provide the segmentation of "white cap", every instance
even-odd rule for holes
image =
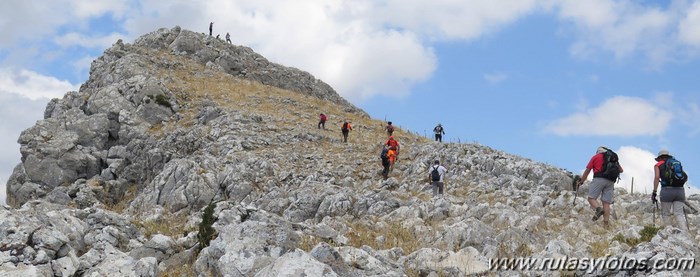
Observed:
[[[670,156],[670,154],[668,150],[664,149],[663,149],[659,151],[657,156],[667,155]]]
[[[607,147],[603,146],[599,146],[597,149],[596,153],[598,154],[599,153],[603,153],[607,151]]]

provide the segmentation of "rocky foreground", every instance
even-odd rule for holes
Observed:
[[[570,172],[476,144],[438,144],[404,130],[395,131],[403,152],[389,179],[382,180],[378,154],[385,137],[381,121],[374,120],[338,95],[331,87],[303,71],[275,64],[249,49],[176,27],[148,33],[129,45],[118,41],[92,64],[89,80],[78,90],[48,103],[44,119],[20,135],[22,159],[7,184],[9,206],[0,207],[0,276],[464,276],[469,274],[519,276],[697,276],[698,269],[687,271],[642,268],[626,270],[574,268],[542,271],[493,269],[488,261],[498,258],[592,258],[611,257],[656,260],[666,258],[695,258],[699,253],[697,228],[700,216],[689,213],[690,233],[669,227],[656,230],[660,223],[647,196],[616,190],[615,217],[609,230],[591,219],[582,188],[576,201]],[[427,180],[427,167],[437,158],[448,168],[445,197],[433,198]],[[352,120],[354,129],[347,144],[341,142],[339,126],[344,119]],[[330,116],[326,131],[315,128],[320,111]],[[688,202],[697,208],[699,199],[694,197]]]

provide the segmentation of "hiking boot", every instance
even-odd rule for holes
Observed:
[[[592,218],[593,221],[595,221],[597,220],[603,215],[604,211],[602,207],[597,207],[595,213],[595,214]]]

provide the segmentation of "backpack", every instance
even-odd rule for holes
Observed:
[[[348,123],[346,122],[344,122],[341,129],[343,130],[341,131],[348,131]]]
[[[660,168],[662,181],[664,179],[665,186],[676,187],[683,187],[686,182],[688,178],[686,173],[682,167],[681,162],[671,157],[666,160],[663,165],[663,168]]]
[[[385,148],[385,150],[384,148],[380,154],[380,158],[383,160],[388,160],[388,152],[389,150]]]
[[[322,121],[326,121],[327,119],[326,115],[325,114],[321,114],[320,116],[320,120]]]
[[[387,132],[392,133],[393,133],[394,129],[392,125],[389,125],[386,127],[387,131]]]
[[[619,163],[618,155],[611,150],[606,148],[606,150],[603,154],[603,165],[600,172],[599,171],[599,176],[614,182],[618,179],[620,174]]]
[[[431,181],[435,182],[439,182],[440,180],[440,174],[438,170],[439,166],[435,167],[434,165],[432,172],[431,170]]]

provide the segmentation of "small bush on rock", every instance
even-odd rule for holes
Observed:
[[[215,221],[215,219],[213,215],[214,211],[215,205],[214,203],[210,203],[205,209],[202,217],[202,221],[199,225],[198,242],[199,240],[200,250],[204,248],[209,246],[210,242],[216,235],[215,230],[212,226]]]

